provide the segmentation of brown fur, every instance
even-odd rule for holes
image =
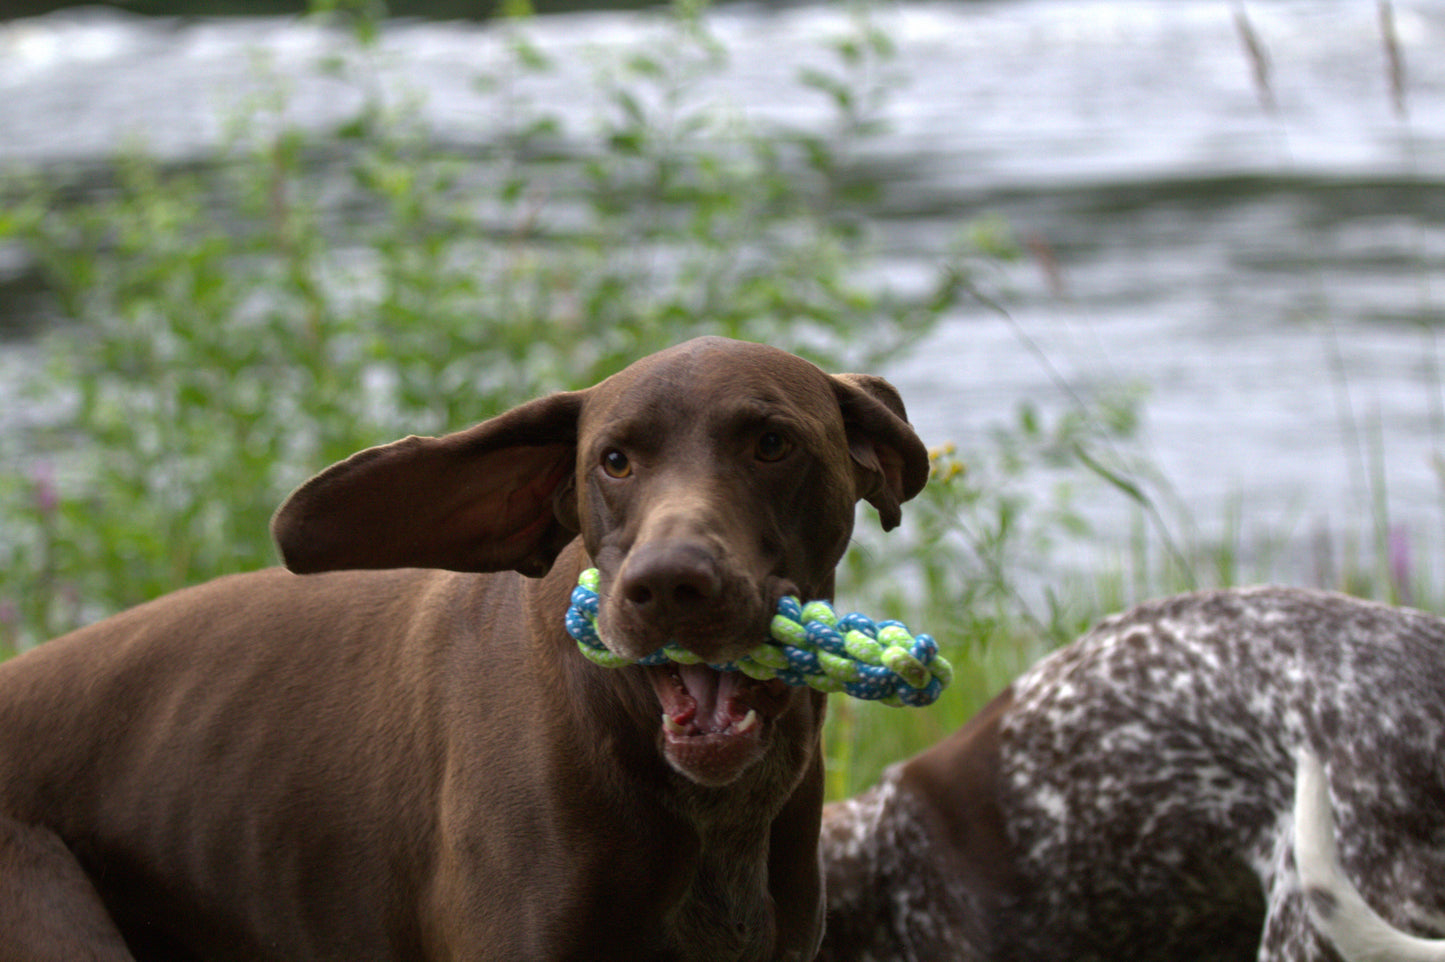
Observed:
[[[740,686],[699,729],[673,739],[662,732],[660,694],[682,683],[645,668],[600,669],[581,657],[562,627],[569,591],[583,567],[601,568],[604,640],[634,657],[672,638],[710,659],[731,657],[756,643],[781,592],[828,598],[858,498],[871,500],[888,526],[926,478],[927,459],[892,388],[874,378],[827,375],[796,357],[758,345],[704,338],[645,359],[592,389],[547,397],[445,438],[412,438],[360,453],[305,484],[280,510],[272,526],[289,567],[226,578],[161,598],[46,644],[0,667],[0,960],[498,959],[773,960],[812,958],[823,918],[816,843],[821,809],[820,694],[772,685]],[[612,450],[626,456],[624,477],[602,470]],[[736,734],[745,709],[762,719],[748,736]]]

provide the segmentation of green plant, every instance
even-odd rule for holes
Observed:
[[[697,10],[682,4],[671,14],[672,43],[598,70],[606,108],[587,130],[571,130],[522,96],[520,78],[552,67],[518,20],[507,26],[511,59],[478,82],[498,99],[502,130],[473,148],[438,144],[417,121],[404,94],[383,96],[374,77],[375,3],[323,4],[348,15],[354,43],[322,67],[363,94],[356,114],[331,131],[305,131],[286,124],[284,87],[255,100],[215,162],[170,168],[132,147],[97,187],[36,175],[8,180],[0,239],[20,246],[44,270],[59,321],[29,395],[58,412],[42,430],[6,440],[0,482],[0,643],[20,648],[181,585],[272,563],[267,516],[289,489],[313,471],[360,448],[408,434],[456,430],[542,392],[592,383],[640,355],[697,333],[720,333],[793,347],[830,367],[872,367],[925,332],[962,292],[957,266],[941,253],[936,289],[914,299],[859,281],[873,251],[846,154],[874,129],[860,119],[882,95],[872,62],[888,52],[864,21],[838,45],[838,72],[827,81],[841,119],[829,131],[764,131],[693,93],[725,55]],[[800,81],[815,90],[828,74],[816,73]],[[855,82],[869,86],[866,98],[847,93]]]
[[[948,734],[1027,665],[1107,612],[1149,595],[1273,574],[1271,548],[1243,529],[1243,499],[1227,505],[1225,531],[1210,542],[1131,440],[1142,408],[1138,392],[1080,397],[985,284],[990,267],[1019,253],[1003,224],[985,218],[939,255],[929,290],[904,296],[876,282],[875,229],[867,214],[881,184],[864,159],[897,78],[892,43],[859,5],[826,66],[800,75],[798,90],[829,105],[829,121],[808,129],[763,129],[704,93],[727,57],[696,0],[679,0],[668,15],[666,42],[599,64],[595,79],[603,108],[579,127],[528,98],[528,79],[557,68],[527,33],[528,0],[506,0],[505,58],[476,80],[492,108],[491,136],[479,145],[439,144],[420,123],[407,92],[380,89],[377,44],[385,8],[374,0],[315,0],[314,9],[344,29],[352,43],[318,67],[360,94],[360,108],[331,131],[300,130],[288,123],[285,85],[277,80],[235,119],[225,150],[208,162],[167,167],[134,145],[107,171],[29,173],[0,181],[0,241],[25,252],[46,276],[56,326],[24,387],[42,426],[0,434],[0,652],[11,652],[187,583],[272,562],[267,517],[289,489],[318,468],[373,443],[463,427],[545,391],[591,384],[639,355],[696,333],[720,333],[788,346],[833,369],[874,369],[913,344],[961,300],[983,303],[1054,379],[1065,409],[1054,415],[1030,404],[969,450],[938,449],[931,484],[907,510],[901,530],[880,538],[865,520],[839,574],[840,605],[895,617],[938,638],[957,670],[953,689],[926,712],[833,699],[827,738],[832,797],[867,786],[882,767]],[[1317,583],[1402,601],[1428,592],[1430,541],[1390,519],[1379,440],[1354,425],[1343,365],[1335,373],[1372,525],[1360,540],[1317,546]],[[1078,506],[1085,497],[1122,500],[1130,541],[1118,558],[1102,554]],[[1264,47],[1240,21],[1267,109],[1272,109]],[[1403,67],[1391,40],[1392,94],[1404,120]],[[1078,579],[1058,578],[1061,556],[1080,557]]]
[[[1129,487],[1128,501],[1142,515],[1146,488],[1152,484],[1146,464],[1129,455],[1126,445],[1137,425],[1138,393],[1127,392],[1086,401],[1049,420],[1032,405],[1020,405],[1014,424],[994,428],[987,444],[961,453],[951,444],[931,450],[931,479],[920,496],[907,506],[903,528],[878,538],[863,525],[839,575],[841,605],[902,620],[914,631],[932,634],[955,667],[955,683],[929,712],[911,712],[835,700],[829,722],[829,789],[832,796],[850,795],[874,781],[884,765],[923,749],[962,724],[1013,678],[1045,653],[1077,636],[1102,612],[1118,606],[1128,593],[1120,585],[1111,597],[1102,597],[1112,580],[1095,567],[1072,583],[1056,582],[1059,556],[1072,548],[1097,565],[1098,552],[1087,549],[1094,532],[1076,507],[1079,497],[1116,495]]]

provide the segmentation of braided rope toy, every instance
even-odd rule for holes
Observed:
[[[839,617],[827,601],[812,601],[803,606],[797,598],[789,596],[779,599],[778,612],[771,621],[771,638],[738,660],[709,666],[719,671],[739,671],[757,680],[778,679],[795,686],[806,685],[826,693],[843,692],[855,698],[880,701],[891,706],[926,706],[935,701],[952,679],[952,668],[928,634],[913,635],[898,621],[875,622],[857,612]],[[703,660],[674,643],[635,661],[609,651],[597,635],[599,572],[593,567],[583,572],[571,597],[565,625],[584,656],[599,666],[613,668],[629,665],[696,664]]]

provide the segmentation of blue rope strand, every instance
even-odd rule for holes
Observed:
[[[933,703],[952,680],[952,668],[930,635],[912,636],[904,624],[891,620],[876,622],[856,612],[839,617],[826,601],[812,601],[804,605],[795,597],[783,597],[771,625],[771,638],[737,661],[710,666],[720,671],[739,671],[759,681],[777,679],[794,686],[807,685],[825,693],[840,692],[859,699],[880,701],[888,705],[921,707]],[[596,630],[599,602],[597,568],[584,571],[572,593],[565,626],[584,656],[599,666],[613,668],[633,664],[653,666],[669,663],[697,664],[701,659],[673,643],[636,661],[613,653],[602,642]]]

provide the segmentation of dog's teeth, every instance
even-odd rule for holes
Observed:
[[[686,735],[686,729],[675,721],[671,716],[664,712],[662,715],[663,728],[668,732],[675,735]]]
[[[741,734],[748,732],[759,725],[760,721],[757,713],[755,709],[749,709],[745,717],[737,724],[735,729],[736,733]]]

